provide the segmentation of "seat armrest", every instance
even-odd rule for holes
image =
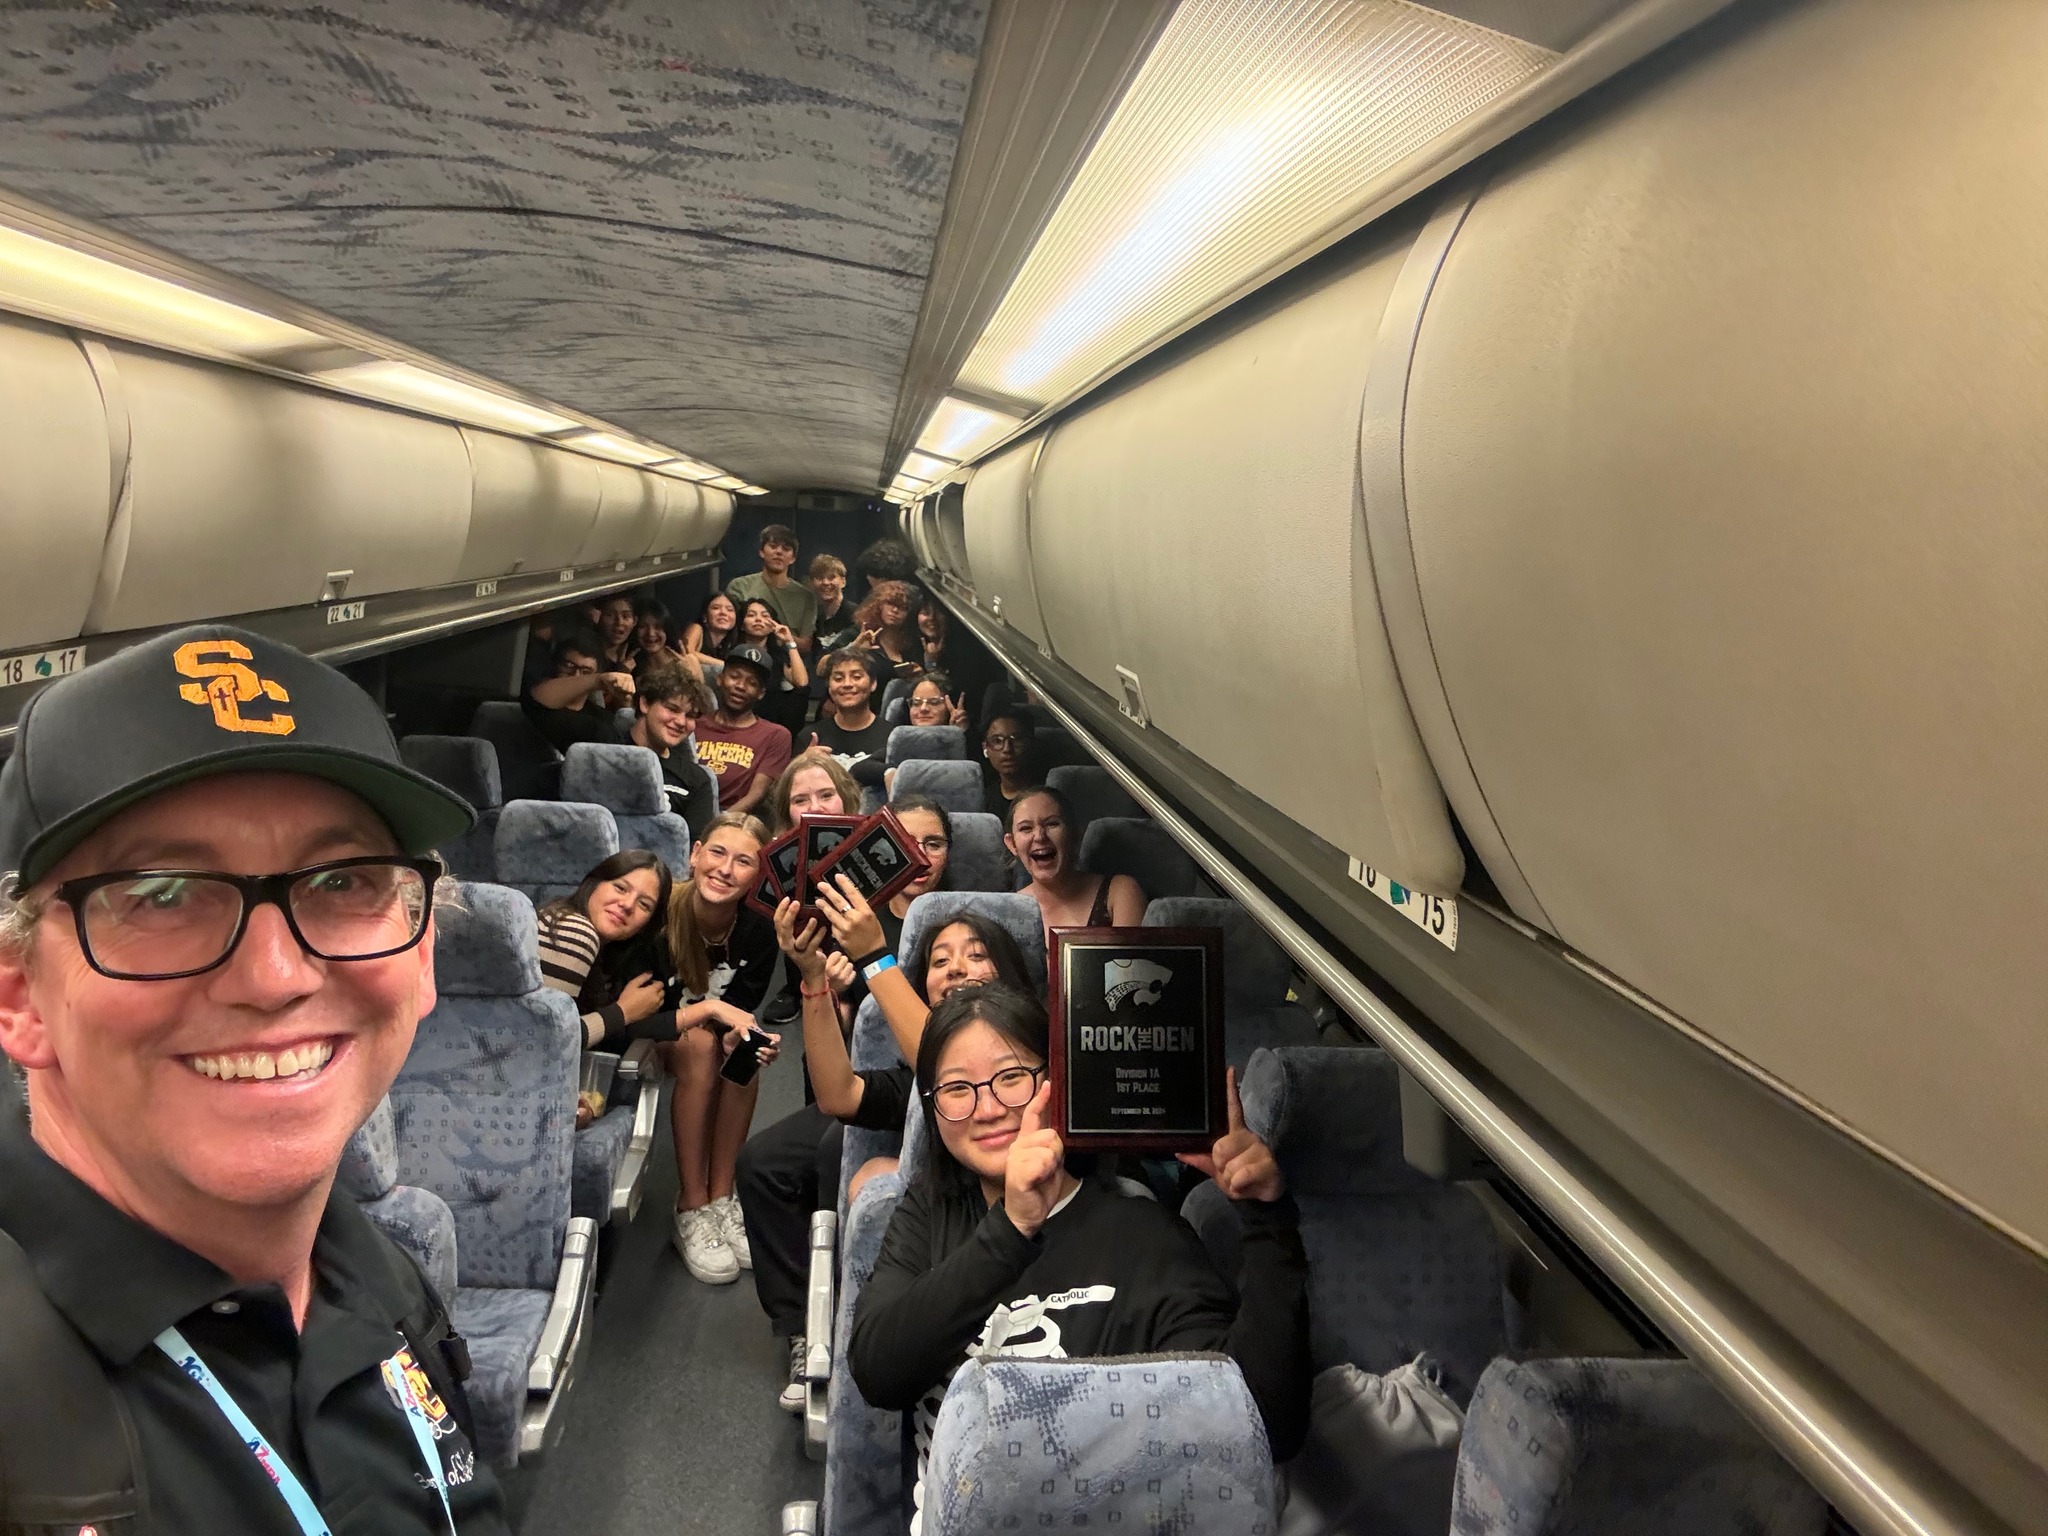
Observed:
[[[611,1213],[630,1221],[636,1218],[643,1191],[658,1123],[661,1077],[642,1077],[639,1083],[632,1131],[626,1151],[615,1176],[611,1197]]]
[[[615,1081],[630,1084],[660,1081],[664,1075],[661,1054],[655,1042],[643,1039],[631,1041],[620,1057]]]
[[[598,1225],[589,1217],[574,1217],[569,1222],[554,1291],[528,1375],[528,1392],[539,1394],[553,1392],[559,1380],[567,1375],[580,1340],[594,1279]]]
[[[836,1281],[838,1216],[835,1211],[815,1211],[810,1223],[810,1265],[806,1317],[804,1441],[806,1453],[812,1460],[823,1461],[827,1448],[829,1385],[833,1364],[833,1337],[837,1313]]]

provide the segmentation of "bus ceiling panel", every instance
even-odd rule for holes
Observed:
[[[2048,240],[2048,160],[2037,153],[2048,12],[1987,1],[1817,0],[1732,14],[1695,35],[1682,66],[1658,67],[1555,125],[1546,143],[1498,168],[1452,243],[1420,329],[1404,421],[1407,510],[1431,646],[1465,751],[1509,846],[1563,940],[2030,1245],[2048,1254],[2048,1176],[2039,1085],[2048,1075],[2048,961],[2031,850],[2048,843],[2048,523],[2041,422],[2048,413],[2048,314],[2037,254]]]
[[[666,503],[660,477],[641,469],[600,461],[600,500],[597,515],[578,552],[576,563],[636,558],[649,552],[666,518]]]
[[[463,427],[473,473],[473,511],[457,578],[473,581],[520,571],[552,571],[573,566],[597,519],[601,494],[599,460],[545,444]]]
[[[1046,440],[1042,435],[1017,446],[978,466],[967,482],[964,499],[965,534],[971,565],[976,574],[974,588],[977,604],[1025,635],[1034,645],[1045,646],[1047,635],[1037,596],[1031,556],[1029,513],[1032,477]]]
[[[1361,401],[1383,309],[1415,233],[1405,220],[1337,272],[1057,425],[1041,458],[1031,496],[1029,541],[1046,628],[1056,655],[1113,697],[1134,683],[1151,724],[1330,842],[1407,885],[1446,896],[1460,888],[1463,858],[1397,674],[1377,600],[1360,505],[1357,448]]]
[[[935,243],[989,9],[988,2],[752,5],[723,0],[622,0],[602,5],[491,6],[438,0],[402,8],[337,0],[329,4],[255,10],[206,4],[82,13],[51,3],[12,8],[0,79],[9,114],[5,186],[388,335],[400,343],[633,430],[758,483],[875,486]]]
[[[0,542],[0,647],[9,650],[82,631],[93,598],[115,494],[108,410],[85,352],[71,334],[27,320],[0,319]]]
[[[449,583],[456,576],[470,517],[470,464],[457,427],[404,413],[368,407],[249,372],[173,358],[124,344],[110,344],[131,431],[121,549],[111,552],[92,619],[95,630],[124,630],[319,601],[332,573],[347,572],[346,595],[357,596]]]
[[[1156,810],[1223,855],[1210,869],[1270,927],[1276,918],[1309,943],[1294,952],[1375,1038],[1398,1052],[1462,1124],[1656,1322],[1687,1349],[1866,1536],[2039,1536],[2048,1504],[2048,1265],[2033,1251],[1542,932],[1461,897],[1456,948],[1447,947],[1363,887],[1336,849],[1161,732],[1134,726],[1100,688],[956,598],[948,606],[1024,680],[1106,746],[1109,760],[1160,800]],[[1334,776],[1338,759],[1319,741],[1302,752]],[[2032,1143],[2025,1121],[2005,1125],[2018,1159]],[[1317,971],[1313,956],[1334,957],[1340,975]]]

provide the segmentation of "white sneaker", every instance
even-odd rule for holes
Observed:
[[[711,1203],[707,1209],[716,1214],[719,1235],[731,1251],[740,1269],[752,1270],[750,1245],[747,1237],[741,1205],[736,1195],[729,1195]]]
[[[679,1211],[674,1213],[673,1242],[691,1274],[704,1283],[716,1285],[730,1284],[737,1280],[741,1269],[729,1246],[724,1242],[714,1208],[706,1207],[691,1211]]]
[[[802,1335],[791,1337],[789,1349],[789,1380],[779,1396],[779,1406],[787,1412],[801,1414],[806,1410],[809,1383],[805,1375],[807,1352],[807,1341]]]

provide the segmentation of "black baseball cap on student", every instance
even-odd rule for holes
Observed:
[[[736,661],[751,666],[759,671],[765,684],[773,681],[776,675],[775,665],[766,652],[758,646],[746,645],[730,649],[722,660],[729,666]]]
[[[406,852],[422,855],[475,824],[475,812],[460,796],[403,765],[386,719],[370,696],[339,672],[280,642],[232,626],[208,624],[184,628],[120,652],[37,693],[20,716],[14,750],[0,771],[0,874],[16,870],[21,887],[35,883],[98,825],[158,791],[220,773],[256,770],[303,773],[352,791],[380,814]]]

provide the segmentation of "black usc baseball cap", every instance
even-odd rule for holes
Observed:
[[[386,719],[370,696],[339,672],[278,641],[232,626],[207,624],[182,629],[125,650],[37,693],[20,716],[14,749],[0,773],[0,873],[16,870],[21,886],[31,885],[100,824],[153,793],[215,774],[254,770],[304,773],[348,789],[378,811],[407,853],[422,854],[473,826],[476,812],[461,797],[403,765]]]

